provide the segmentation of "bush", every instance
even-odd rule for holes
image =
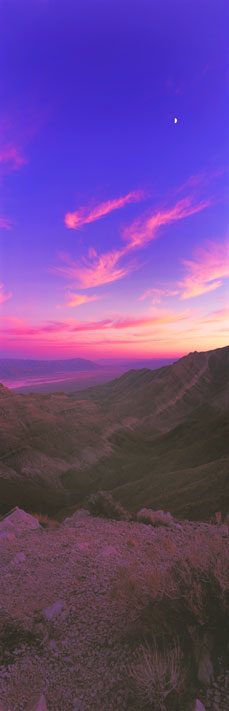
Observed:
[[[120,503],[115,501],[111,493],[107,491],[100,490],[89,497],[87,502],[88,508],[91,514],[95,517],[101,517],[111,519],[122,520],[126,521],[130,519],[129,513],[122,507]]]
[[[129,670],[130,679],[132,682],[134,694],[138,700],[141,707],[154,708],[158,711],[167,711],[166,699],[173,693],[177,698],[184,684],[185,679],[185,675],[182,670],[181,663],[182,654],[179,646],[175,646],[173,649],[160,651],[155,644],[152,650],[149,645],[141,645],[135,657],[135,661],[130,665]]]
[[[151,509],[142,508],[136,515],[137,522],[142,523],[154,526],[152,527],[163,526],[170,527],[176,525],[172,516],[169,512],[165,512],[161,510],[154,511]]]
[[[189,687],[193,691],[198,689],[201,659],[208,659],[213,668],[213,674],[219,663],[219,657],[226,660],[228,607],[229,597],[228,592],[229,560],[227,539],[210,527],[191,534],[189,530],[182,538],[173,536],[173,548],[169,546],[168,533],[153,539],[147,558],[146,565],[140,565],[136,559],[118,568],[111,592],[113,602],[117,604],[117,614],[123,621],[121,633],[123,640],[128,640],[131,645],[143,645],[145,649],[142,662],[138,661],[132,675],[139,687],[142,698],[138,708],[157,709],[182,709],[186,708],[183,698]],[[180,681],[176,663],[177,686],[172,695],[170,670],[173,666],[173,658],[170,653],[174,646],[174,639],[177,639],[177,646],[181,651],[185,662],[186,676],[185,689],[179,692],[179,698],[176,698]],[[168,699],[163,693],[169,690]],[[202,678],[203,684],[208,683]]]
[[[35,512],[34,516],[39,522],[42,527],[46,529],[52,530],[56,530],[59,526],[59,525],[58,521],[49,518],[46,514],[36,513]]]

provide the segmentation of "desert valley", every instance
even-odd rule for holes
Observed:
[[[226,711],[229,687],[227,667],[228,643],[228,613],[229,533],[228,518],[229,486],[228,415],[229,351],[228,347],[202,353],[192,353],[171,365],[154,370],[132,370],[105,384],[72,393],[18,394],[1,385],[1,496],[0,541],[1,555],[0,676],[2,692],[1,711],[151,711]]]
[[[228,0],[0,0],[0,573],[0,711],[229,711],[229,362],[228,117]]]

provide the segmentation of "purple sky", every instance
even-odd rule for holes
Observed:
[[[151,357],[180,355],[193,350],[204,350],[226,345],[228,328],[228,295],[229,257],[226,200],[228,181],[226,148],[228,123],[226,85],[228,2],[221,0],[15,0],[0,0],[0,60],[2,69],[0,83],[0,181],[1,289],[1,355],[12,357]]]

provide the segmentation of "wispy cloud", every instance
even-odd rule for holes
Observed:
[[[84,257],[81,262],[76,262],[72,261],[70,265],[62,266],[54,268],[54,271],[59,273],[68,278],[76,280],[78,285],[83,288],[92,288],[116,281],[124,277],[134,268],[133,264],[128,264],[124,266],[118,265],[119,260],[125,255],[125,250],[113,250],[113,251],[101,254],[99,257],[93,253],[89,258]]]
[[[144,191],[132,191],[126,195],[115,199],[102,202],[93,207],[94,206],[81,206],[76,212],[68,212],[65,216],[65,224],[68,229],[77,229],[85,224],[87,224],[95,221],[115,210],[119,209],[132,202],[137,202],[145,198]]]
[[[85,294],[78,294],[70,291],[66,293],[67,306],[71,307],[75,307],[83,304],[95,301],[100,299],[101,297],[97,295],[89,296]]]
[[[0,304],[3,303],[8,300],[12,297],[12,293],[11,292],[7,293],[4,290],[4,285],[2,284],[0,284]]]
[[[0,228],[8,230],[12,229],[11,228],[11,222],[8,218],[1,216],[0,217]]]
[[[215,324],[223,322],[227,322],[228,325],[229,321],[229,306],[226,307],[209,313],[205,316],[198,320],[202,323],[207,323],[207,324],[211,323]]]
[[[59,273],[68,278],[75,279],[78,285],[83,288],[90,288],[113,282],[125,277],[132,271],[138,267],[137,261],[130,261],[120,264],[121,260],[128,257],[131,252],[139,250],[145,247],[148,243],[156,238],[161,227],[199,212],[205,208],[210,204],[210,200],[194,202],[194,197],[190,196],[177,202],[173,207],[151,212],[135,221],[123,231],[123,238],[126,243],[118,249],[114,249],[108,252],[97,255],[96,251],[91,247],[87,257],[83,257],[80,261],[73,261],[65,266],[59,266],[51,270]]]
[[[166,289],[164,288],[152,288],[147,290],[140,296],[138,300],[142,301],[148,298],[152,298],[152,303],[155,304],[159,304],[164,296],[166,297],[169,296],[174,296],[179,294],[179,292],[177,289],[173,290]]]
[[[168,225],[179,220],[192,215],[201,211],[210,205],[210,198],[196,203],[191,195],[179,201],[171,208],[166,208],[150,214],[146,217],[139,218],[133,222],[130,226],[125,229],[123,235],[124,239],[128,242],[128,249],[136,249],[144,246],[149,242],[156,238],[158,229],[163,226]]]
[[[181,321],[187,319],[187,313],[174,313],[170,311],[156,311],[153,313],[148,313],[137,316],[131,314],[114,316],[109,316],[97,321],[79,321],[72,319],[68,321],[51,321],[41,324],[32,325],[16,320],[17,319],[4,321],[3,322],[2,334],[14,336],[28,337],[39,337],[42,335],[68,334],[72,334],[80,332],[95,331],[124,330],[133,328],[137,328],[157,327]]]
[[[225,278],[229,277],[229,240],[222,243],[209,242],[203,247],[197,249],[193,260],[184,260],[184,264],[186,268],[186,274],[183,280],[177,284],[181,290],[181,299],[185,299],[195,297],[217,289],[222,286]]]
[[[23,155],[20,148],[16,145],[8,143],[8,144],[0,146],[0,163],[7,167],[11,170],[17,170],[23,165],[27,163],[27,161]]]

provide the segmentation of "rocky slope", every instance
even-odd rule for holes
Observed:
[[[70,395],[63,393],[44,395],[35,394],[23,395],[16,394],[4,387],[0,387],[0,497],[2,514],[17,504],[31,511],[41,510],[53,514],[73,504],[78,506],[84,504],[87,494],[99,488],[112,490],[124,504],[134,510],[145,504],[154,508],[168,508],[177,516],[207,519],[217,510],[227,511],[229,499],[229,399],[228,395],[229,367],[229,347],[205,353],[192,353],[173,364],[156,370],[131,371],[109,383]]]
[[[189,522],[169,528],[161,527],[156,529],[143,524],[90,518],[87,512],[77,512],[54,531],[42,529],[36,520],[18,510],[0,522],[0,554],[1,578],[0,601],[0,709],[4,711],[81,711],[139,711],[150,708],[139,700],[130,683],[130,668],[140,647],[139,632],[131,633],[129,626],[135,602],[133,595],[139,595],[138,587],[145,579],[149,583],[155,561],[157,570],[163,571],[171,562],[187,555],[191,539],[202,544],[204,553],[206,540],[210,550],[218,540],[222,551],[228,544],[228,529],[224,526],[213,526]],[[201,650],[196,672],[200,678],[193,681],[192,687],[188,685],[181,711],[192,711],[203,708],[194,699],[199,698],[207,711],[226,711],[227,676],[217,666],[213,669],[208,650]],[[175,700],[168,708],[179,711]],[[41,704],[31,703],[34,694]],[[215,621],[212,613],[211,630]],[[205,623],[205,646],[207,627]],[[133,573],[136,581],[133,587]],[[214,651],[211,644],[211,658]]]

